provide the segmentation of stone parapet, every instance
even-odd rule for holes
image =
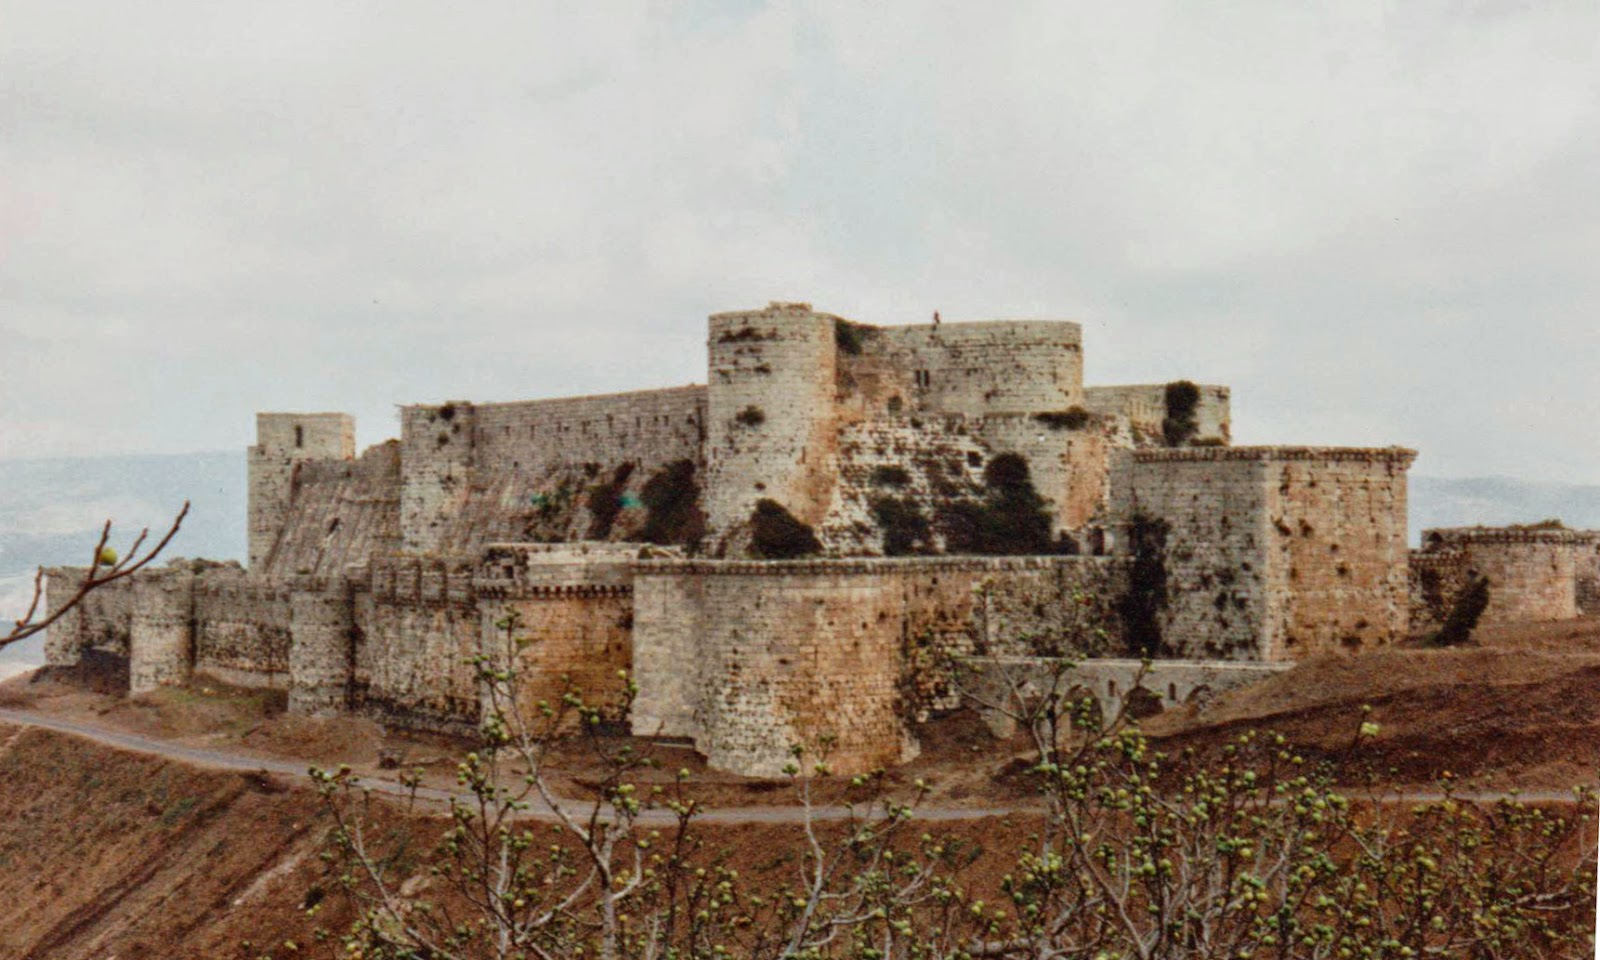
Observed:
[[[1393,463],[1408,468],[1418,455],[1416,450],[1400,447],[1358,448],[1348,447],[1276,446],[1233,446],[1217,447],[1154,448],[1133,451],[1131,455],[1137,463],[1182,462],[1263,461],[1312,461],[1335,462],[1344,461]]]

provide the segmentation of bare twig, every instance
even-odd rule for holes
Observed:
[[[142,529],[125,555],[119,558],[107,551],[112,529],[112,520],[105,520],[86,573],[70,597],[42,618],[38,619],[45,586],[45,569],[41,565],[35,573],[31,599],[27,611],[7,635],[0,635],[0,649],[43,631],[81,603],[94,590],[130,576],[147,566],[167,547],[179,530],[190,509],[190,503],[186,500],[165,534],[149,549],[142,549],[149,536],[149,528]]]

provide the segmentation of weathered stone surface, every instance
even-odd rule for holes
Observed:
[[[1130,550],[1135,521],[1162,526],[1165,604],[1159,616],[1161,657],[1279,661],[1386,644],[1406,635],[1409,603],[1406,542],[1406,472],[1415,454],[1403,449],[1249,447],[1136,451],[1117,479],[1125,488],[1115,496],[1128,518],[1123,547]]]
[[[590,397],[489,404],[457,402],[402,407],[402,436],[354,456],[354,424],[346,414],[260,414],[250,455],[250,570],[194,563],[148,573],[99,591],[50,632],[50,662],[71,663],[86,646],[129,657],[136,689],[181,682],[196,669],[238,683],[287,688],[291,710],[320,716],[351,710],[404,726],[463,731],[479,723],[484,705],[475,659],[516,669],[518,704],[531,713],[573,691],[594,705],[620,700],[630,670],[639,686],[629,723],[637,734],[689,737],[717,766],[746,773],[779,773],[793,745],[830,741],[834,768],[857,772],[915,755],[917,722],[960,701],[949,666],[956,657],[1027,666],[1053,656],[1085,657],[1082,676],[1100,685],[1126,683],[1130,651],[1156,626],[1157,700],[1176,700],[1299,657],[1388,643],[1445,600],[1418,600],[1426,579],[1448,598],[1470,568],[1492,569],[1502,588],[1496,616],[1565,616],[1600,601],[1599,543],[1504,543],[1480,536],[1409,558],[1404,543],[1408,450],[1230,447],[1230,395],[1226,386],[1198,385],[1183,436],[1168,435],[1167,384],[1084,387],[1081,327],[1069,322],[1013,321],[870,328],[791,302],[709,318],[706,385]],[[1003,453],[1021,456],[1049,523],[1052,548],[1080,556],[952,557],[940,520],[984,499],[985,468]],[[769,498],[815,530],[823,555],[792,563],[749,561],[751,512]],[[897,510],[904,530],[927,528],[890,559],[886,525]],[[75,574],[51,573],[49,603],[63,603]],[[1144,534],[1160,527],[1157,553],[1135,551]]]
[[[917,750],[911,724],[934,709],[956,705],[939,666],[945,655],[1101,654],[1121,643],[1108,604],[1123,589],[1124,560],[1091,557],[983,558],[966,557],[772,562],[689,561],[641,562],[635,569],[634,669],[640,690],[631,721],[636,735],[690,737],[714,766],[754,775],[780,774],[795,744],[814,752],[828,739],[835,769],[857,772],[909,759]]]
[[[1520,527],[1473,527],[1424,530],[1423,549],[1410,555],[1413,629],[1429,629],[1442,623],[1466,586],[1481,576],[1489,580],[1489,603],[1479,622],[1484,624],[1524,621],[1568,620],[1581,614],[1580,597],[1593,597],[1597,538],[1594,534],[1558,528]]]

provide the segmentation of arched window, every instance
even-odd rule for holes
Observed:
[[[296,424],[294,428],[295,448],[303,448],[304,444],[304,429],[302,425]]]

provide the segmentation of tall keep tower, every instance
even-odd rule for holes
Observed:
[[[355,455],[355,424],[352,416],[342,413],[259,413],[256,419],[257,443],[248,450],[248,562],[252,571],[259,571],[269,558],[283,528],[294,493],[296,472],[300,464],[312,460],[352,460]]]
[[[715,314],[709,320],[706,513],[712,538],[722,540],[750,518],[757,500],[773,499],[807,524],[820,523],[830,501],[837,441],[835,406],[837,357],[835,316],[814,312],[809,304],[772,303],[765,310]]]

